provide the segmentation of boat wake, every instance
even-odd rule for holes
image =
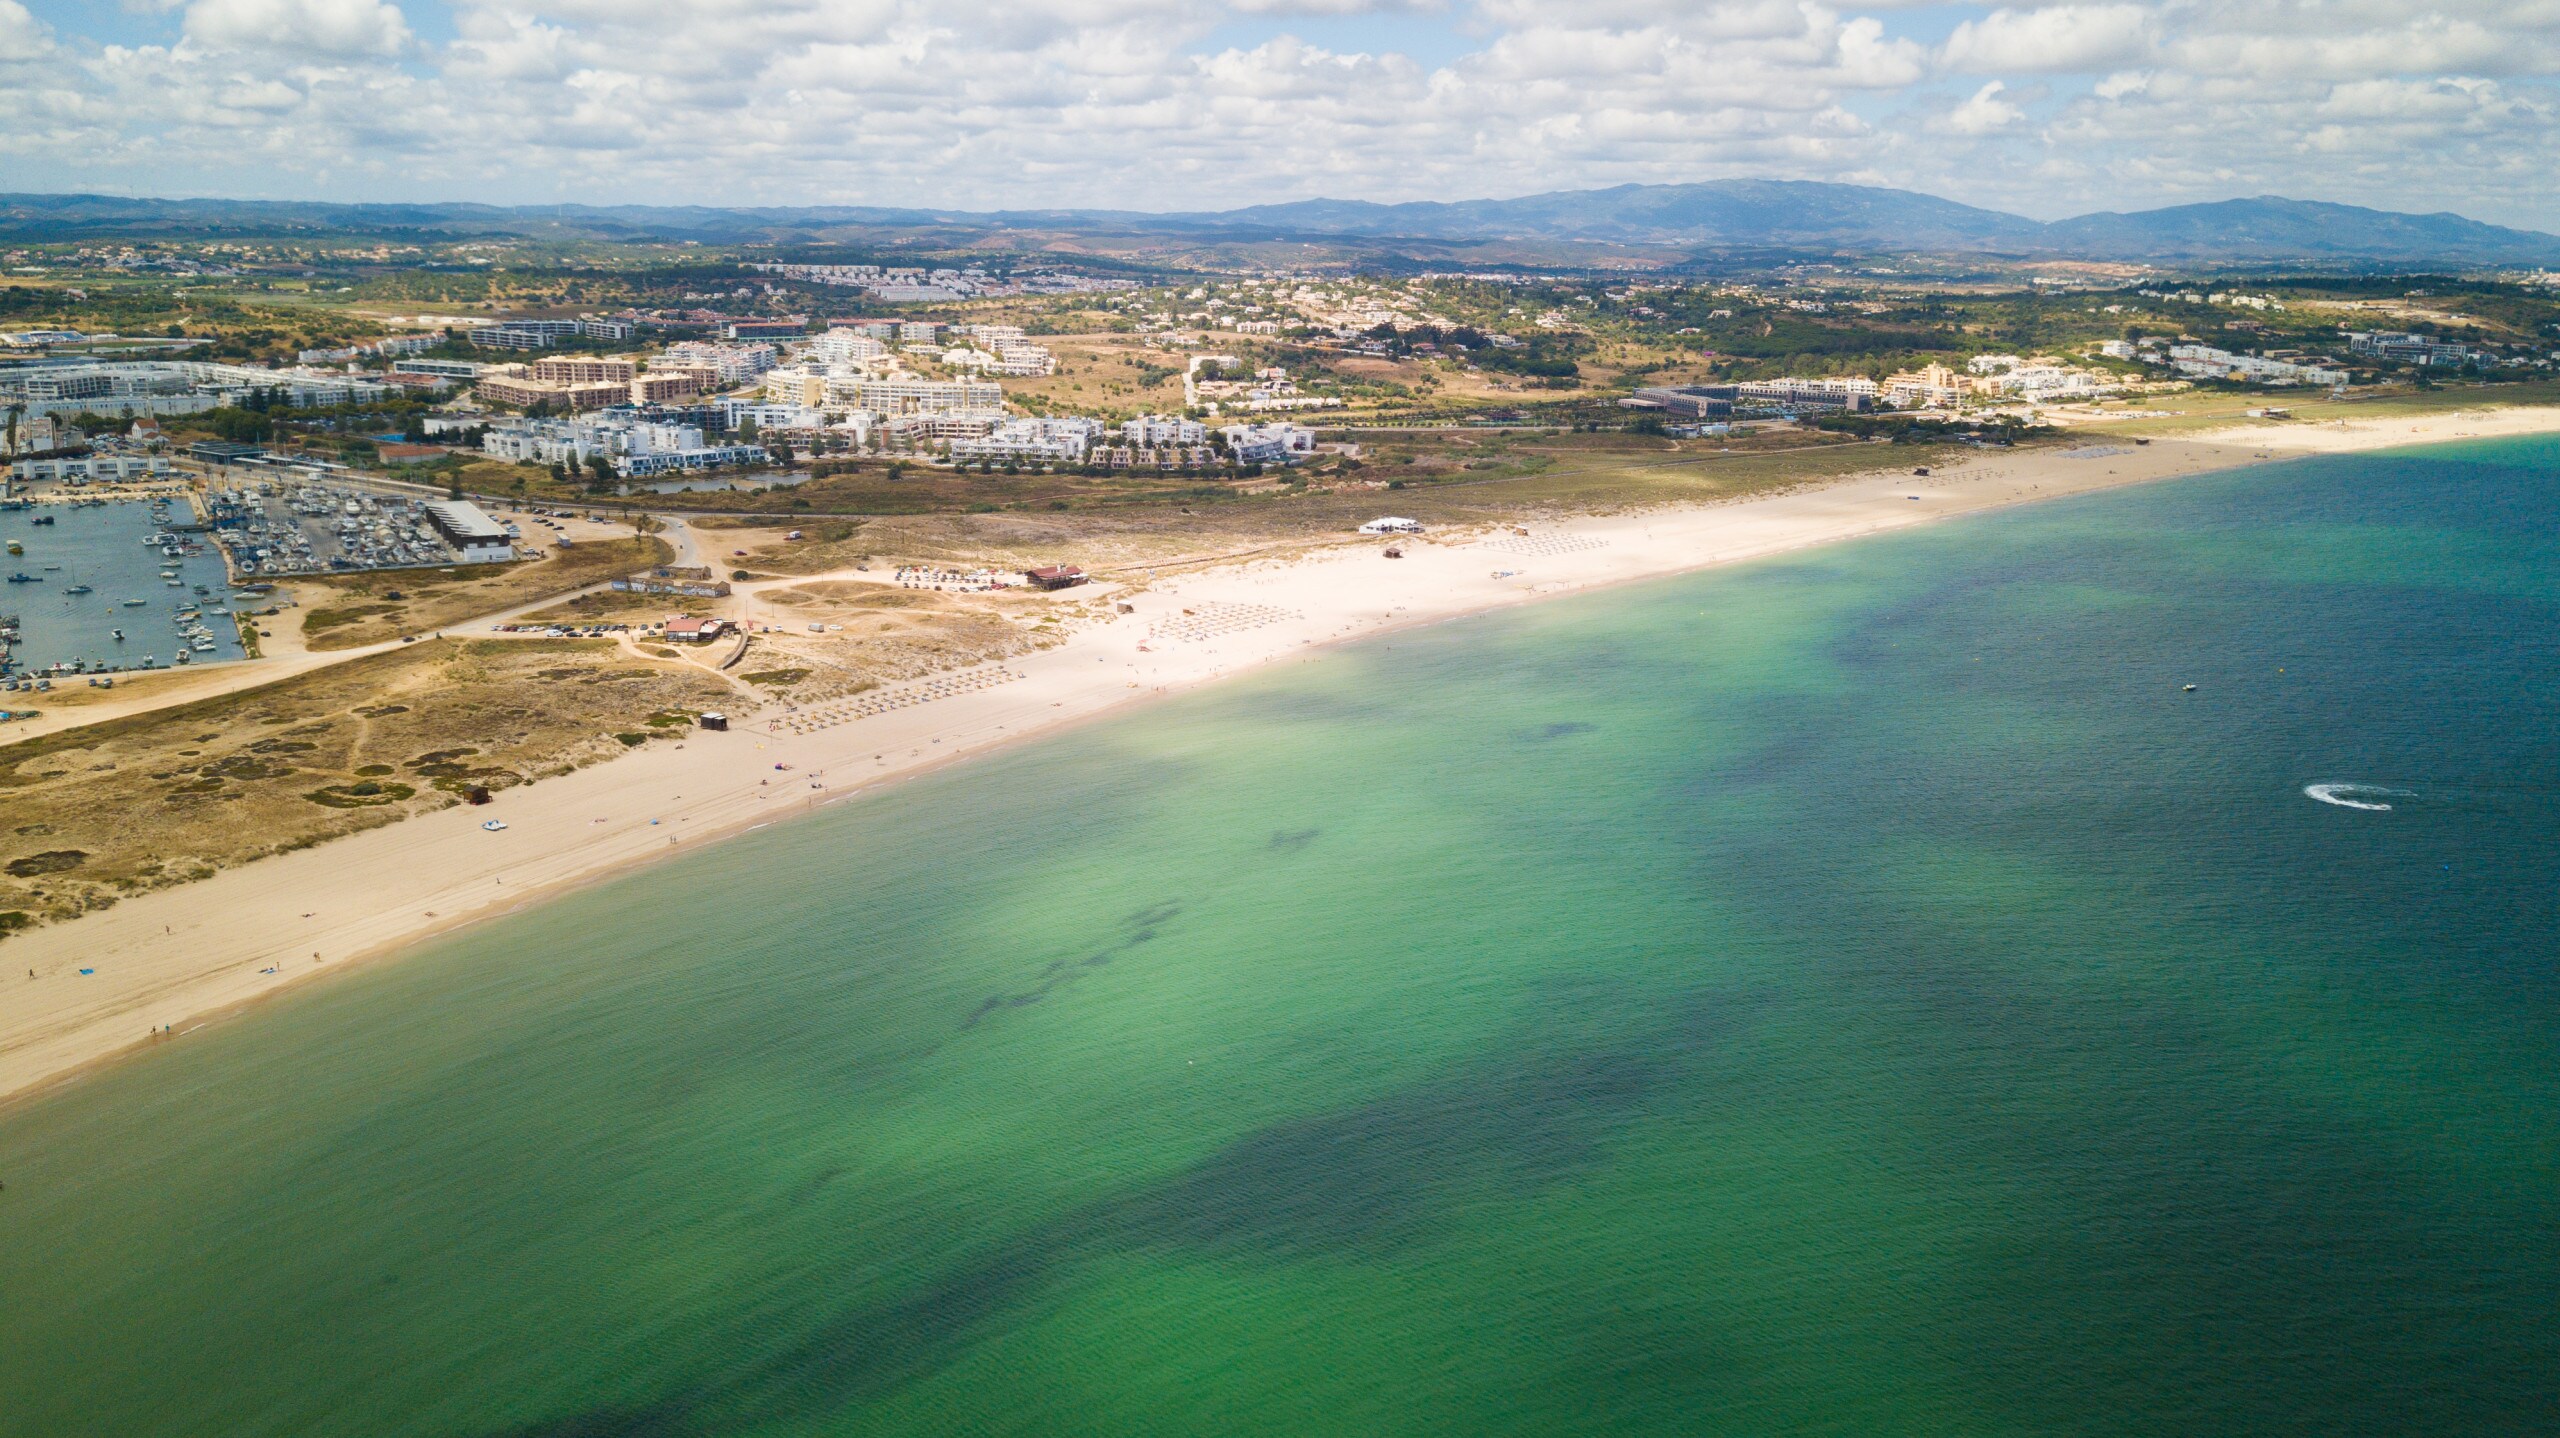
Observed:
[[[2306,786],[2303,792],[2312,799],[2327,804],[2365,811],[2388,812],[2395,806],[2383,800],[2389,797],[2413,797],[2409,792],[2372,784],[2347,782],[2343,783],[2316,783]]]

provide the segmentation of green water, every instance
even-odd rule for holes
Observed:
[[[2525,443],[2298,464],[2090,498],[1393,637],[780,826],[271,1005],[0,1119],[0,1431],[11,1435],[1390,1434],[2392,1434],[2549,1432],[2560,1409],[2560,486],[2560,445]],[[2387,811],[2315,802],[2316,783],[2364,783]]]

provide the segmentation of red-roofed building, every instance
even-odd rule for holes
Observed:
[[[670,619],[664,626],[664,636],[669,642],[690,643],[709,642],[719,637],[726,627],[725,622],[718,618],[687,618]]]

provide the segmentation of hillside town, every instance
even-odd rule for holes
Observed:
[[[2018,294],[1905,293],[1822,266],[1752,279],[1599,278],[1523,269],[1439,272],[1408,278],[1324,272],[1202,275],[1158,281],[979,264],[897,265],[754,259],[736,265],[733,284],[660,290],[624,307],[373,312],[362,333],[247,356],[223,333],[30,327],[0,333],[0,440],[15,484],[109,482],[166,470],[173,457],[239,465],[289,455],[304,474],[538,475],[585,496],[769,487],[864,463],[946,474],[1205,475],[1244,488],[1324,460],[1339,472],[1359,467],[1366,430],[1402,425],[1524,424],[1722,440],[1791,430],[2067,428],[2208,391],[2345,393],[2357,386],[2529,377],[2551,371],[2550,332],[2492,335],[2420,294],[2396,300],[2329,296],[2314,286],[2046,285]],[[321,259],[244,246],[172,254],[141,247],[53,256],[119,274],[211,279]],[[2053,330],[2060,342],[2007,348],[1988,342],[2006,331]],[[152,444],[160,425],[177,426],[197,448]],[[504,250],[468,244],[453,256],[477,264]]]

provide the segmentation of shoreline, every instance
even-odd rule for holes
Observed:
[[[2560,407],[2220,431],[2141,445],[2095,433],[2065,447],[1975,454],[1924,477],[1882,469],[1755,498],[1530,523],[1531,533],[1451,531],[1402,541],[1405,559],[1382,560],[1385,539],[1336,546],[1296,560],[1244,558],[1177,574],[1128,599],[1135,612],[1077,631],[1055,647],[873,692],[897,696],[958,678],[957,693],[819,726],[848,700],[789,713],[778,703],[731,726],[504,792],[488,807],[457,806],[238,868],[10,938],[0,956],[0,1106],[32,1099],[136,1050],[175,1040],[270,996],[713,842],[811,812],[916,776],[1298,655],[1424,623],[1751,560],[2026,503],[2303,457],[2560,431]]]

